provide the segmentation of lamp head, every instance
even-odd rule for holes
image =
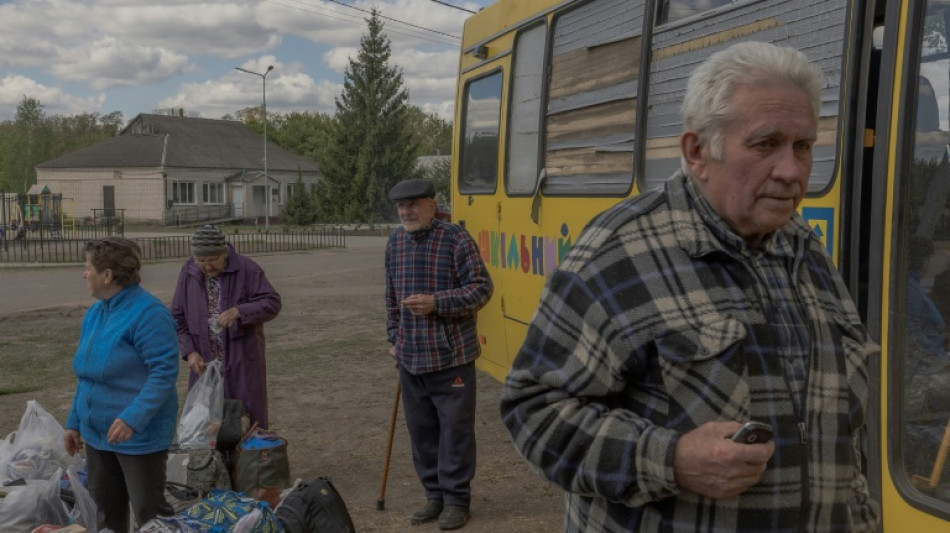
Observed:
[[[269,65],[267,68],[266,72],[269,72],[274,69],[273,65]]]

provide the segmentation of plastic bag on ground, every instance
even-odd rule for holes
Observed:
[[[28,480],[25,485],[3,487],[8,493],[5,498],[0,499],[0,533],[23,533],[32,529],[41,524],[58,524],[64,527],[70,524],[69,514],[60,494],[60,480],[63,473],[62,469],[57,469],[47,480]]]
[[[98,509],[90,494],[82,482],[79,474],[74,467],[67,468],[68,484],[75,500],[72,509],[68,511],[71,523],[78,524],[86,528],[86,533],[98,533]]]
[[[0,478],[12,480],[18,479],[31,480],[47,480],[56,470],[74,466],[81,470],[84,466],[80,456],[71,456],[66,452],[63,442],[64,429],[55,418],[34,400],[29,400],[12,443],[7,446],[6,456],[0,466]]]
[[[223,382],[219,360],[214,360],[207,365],[205,371],[199,378],[193,387],[188,393],[178,426],[178,446],[183,449],[204,448],[214,448],[216,444],[217,433],[220,428],[223,414]]]

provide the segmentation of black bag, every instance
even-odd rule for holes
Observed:
[[[355,527],[344,502],[329,478],[321,477],[306,483],[300,483],[287,495],[274,512],[286,533],[355,533]]]
[[[231,399],[224,399],[222,421],[217,437],[216,447],[219,451],[226,452],[231,450],[239,444],[243,436],[250,428],[249,416],[247,412],[244,404],[241,400]]]

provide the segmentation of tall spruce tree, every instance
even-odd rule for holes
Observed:
[[[387,198],[388,190],[399,181],[417,176],[416,163],[417,147],[408,124],[408,91],[404,88],[401,69],[390,64],[391,48],[389,39],[384,32],[378,10],[372,9],[370,18],[366,19],[368,31],[361,39],[361,46],[356,59],[351,58],[344,74],[344,89],[336,101],[336,114],[330,125],[325,149],[320,152],[319,162],[323,176],[317,191],[318,211],[322,219],[334,222],[374,223],[395,218],[394,210]]]

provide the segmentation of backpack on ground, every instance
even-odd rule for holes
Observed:
[[[342,498],[329,478],[321,477],[308,482],[299,484],[286,496],[276,510],[275,514],[286,533],[355,533],[355,528],[350,515]]]

